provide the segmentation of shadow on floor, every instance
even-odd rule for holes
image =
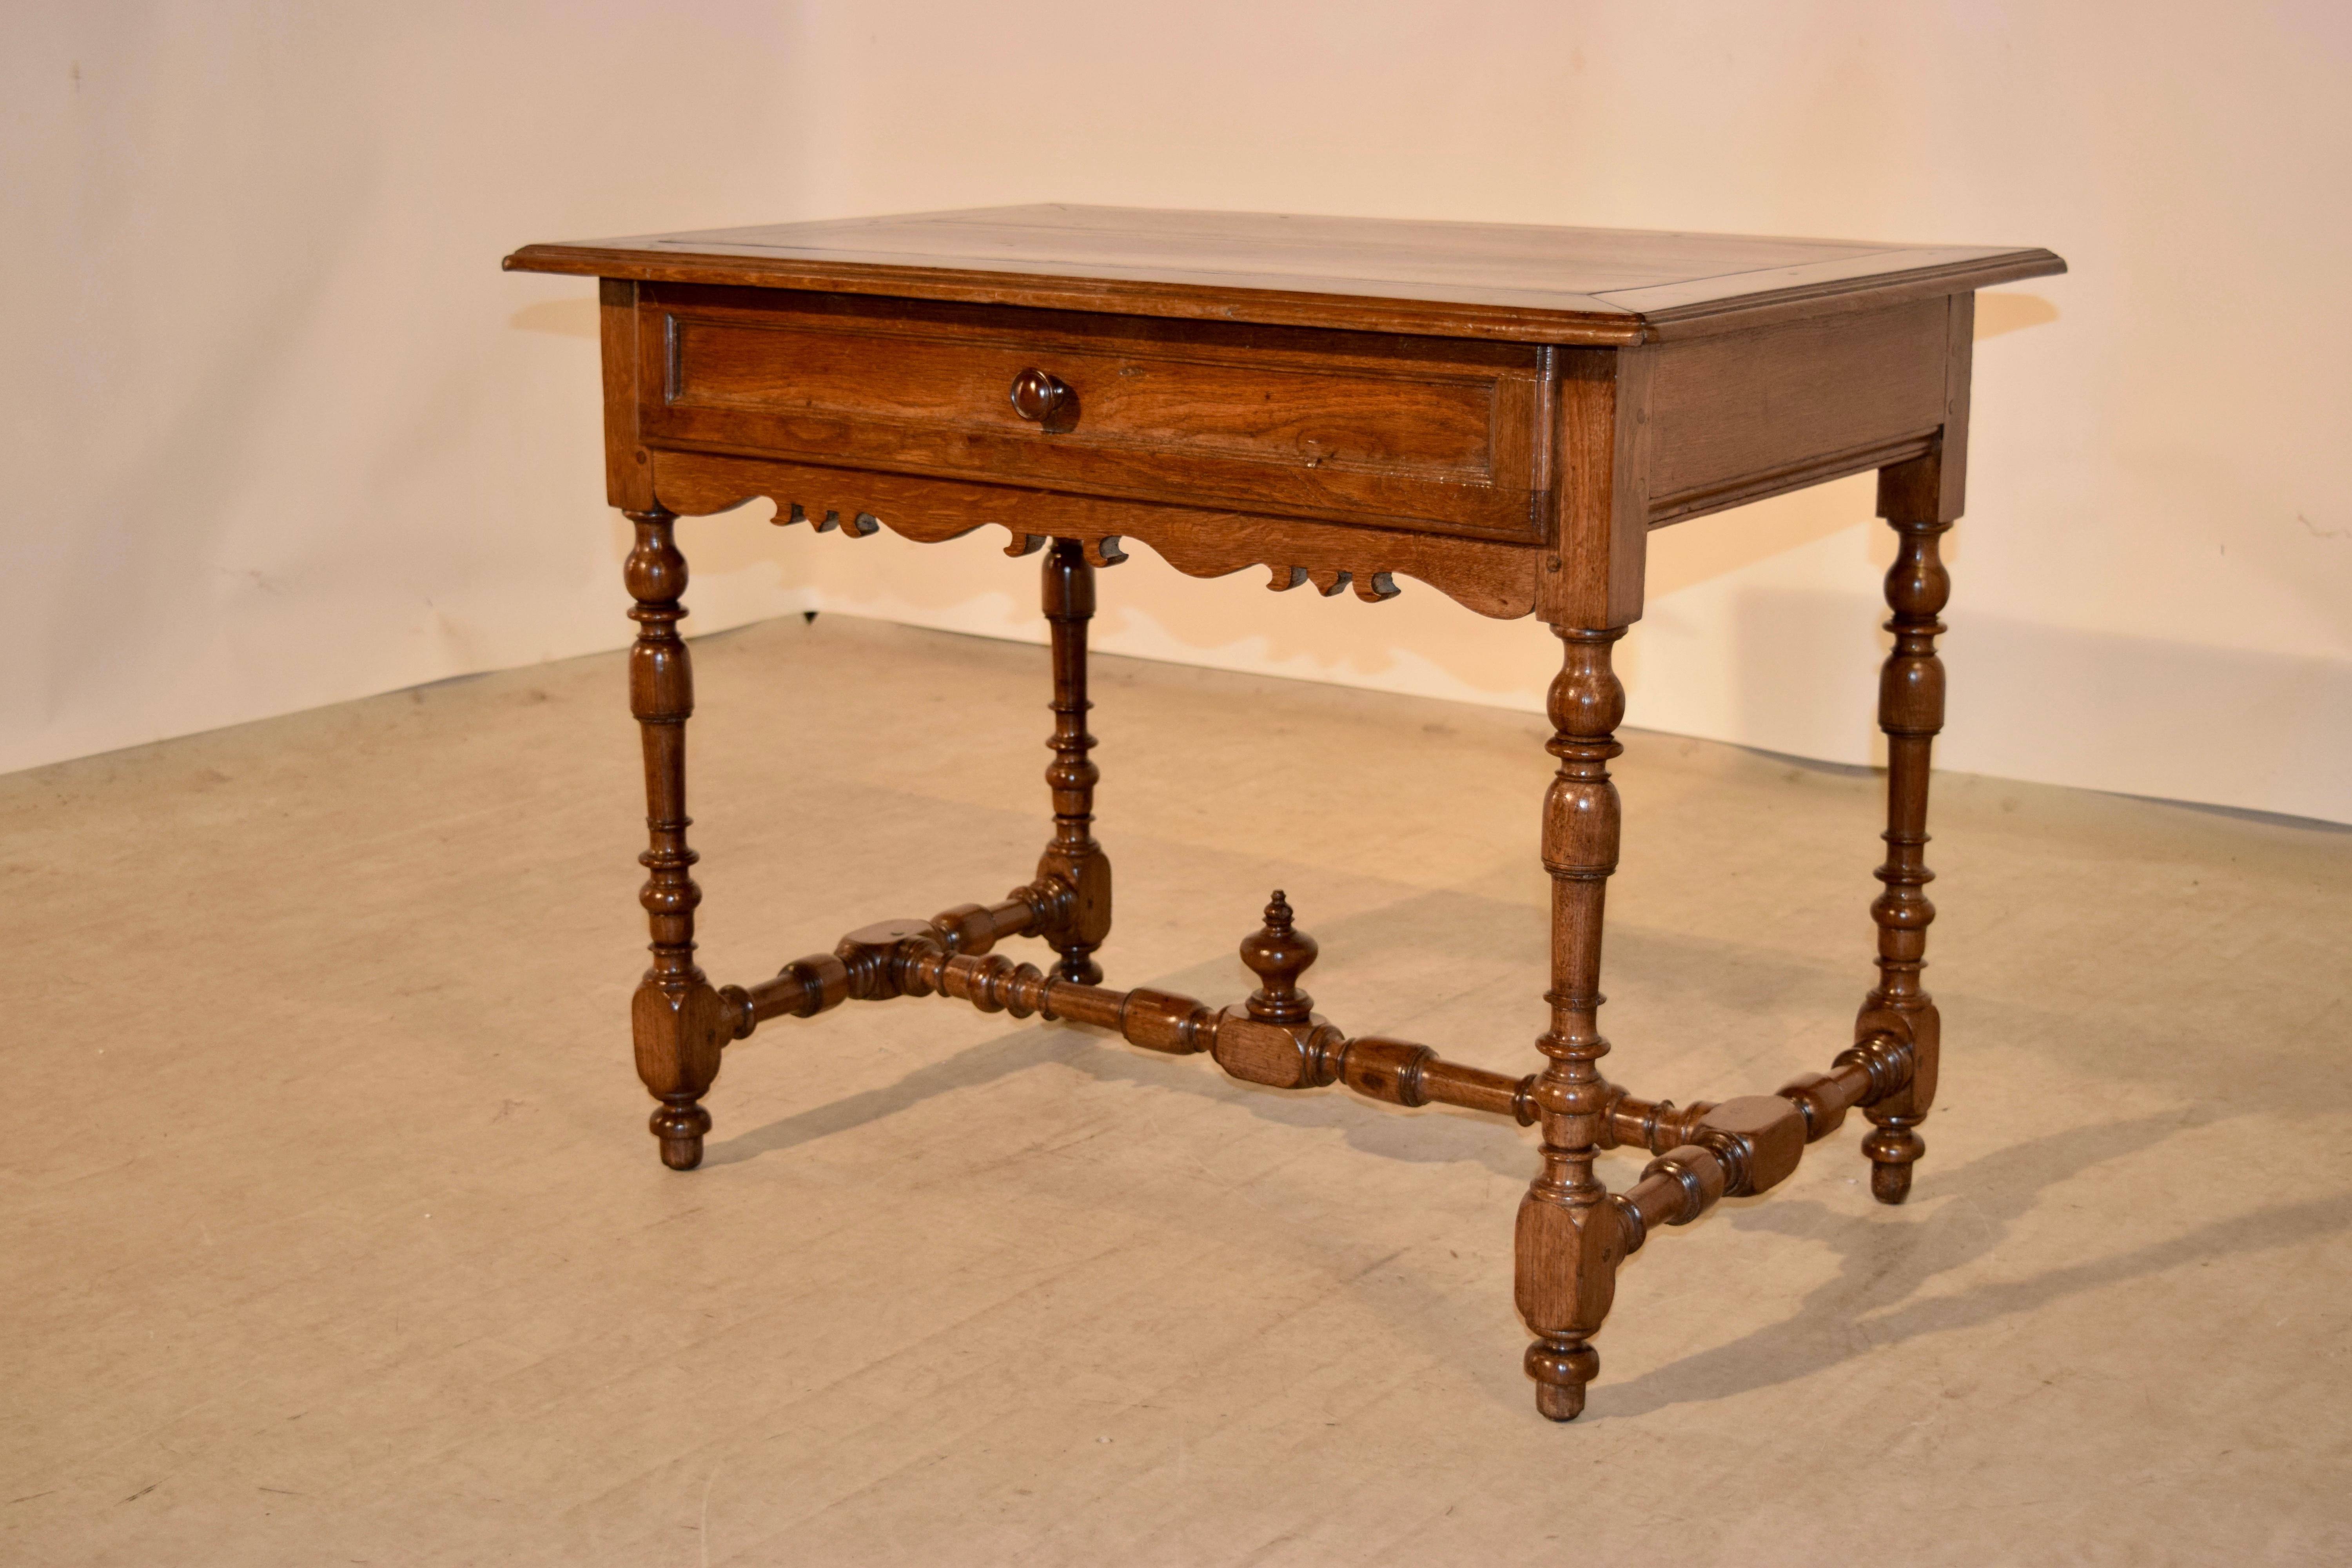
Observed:
[[[708,1145],[704,1163],[708,1167],[723,1166],[785,1151],[890,1117],[933,1097],[989,1083],[1045,1063],[1069,1064],[1101,1046],[1076,1027],[1038,1026],[977,1044],[913,1070],[890,1084],[820,1105]]]
[[[2210,1105],[2045,1133],[1944,1170],[1896,1223],[1864,1223],[1818,1200],[1780,1194],[1725,1205],[1699,1225],[1811,1239],[1838,1254],[1838,1274],[1807,1292],[1793,1312],[1730,1342],[1614,1382],[1605,1370],[1587,1422],[1634,1417],[1678,1405],[1704,1404],[1801,1380],[1880,1348],[2033,1311],[2071,1295],[2352,1229],[2352,1195],[2275,1205],[2116,1254],[1943,1294],[1921,1294],[1937,1279],[1980,1260],[2031,1226],[2044,1194],[2096,1166],[2141,1155],[2179,1134],[2242,1114]],[[1444,1107],[1410,1111],[1366,1103],[1336,1088],[1305,1094],[1237,1083],[1206,1065],[1134,1049],[1104,1031],[1040,1024],[966,1047],[889,1083],[712,1143],[707,1163],[720,1166],[782,1152],[891,1116],[924,1100],[1051,1063],[1102,1080],[1153,1087],[1221,1101],[1290,1127],[1338,1132],[1351,1149],[1390,1160],[1423,1163],[1475,1163],[1506,1180],[1523,1180],[1533,1170],[1532,1131]],[[1449,889],[1424,893],[1329,924],[1328,946],[1365,959],[1390,952],[1420,973],[1484,984],[1477,971],[1526,967],[1523,907]],[[1677,1006],[1755,1017],[1778,1013],[1823,973],[1786,955],[1637,929],[1613,937],[1617,973],[1672,979]],[[1238,966],[1223,957],[1150,980],[1150,984],[1221,1002],[1240,995]],[[1676,1252],[1685,1237],[1669,1231],[1621,1277],[1620,1309],[1638,1311],[1651,1251]],[[2069,1038],[2038,1016],[2008,1018],[1995,1032],[2013,1044]],[[1413,1300],[1433,1323],[1445,1316],[1427,1289],[1390,1298],[1409,1317]],[[1517,1403],[1525,1389],[1497,1368],[1489,1391]]]
[[[1640,1416],[1675,1405],[1708,1403],[1802,1379],[1879,1348],[2031,1312],[2070,1295],[2246,1253],[2292,1246],[2352,1228],[2352,1194],[2269,1206],[2120,1253],[1949,1294],[1921,1296],[1928,1282],[1988,1256],[2027,1225],[2043,1194],[2095,1166],[2144,1153],[2185,1131],[2232,1118],[2205,1110],[2154,1115],[2047,1133],[1936,1173],[1944,1199],[1915,1203],[1899,1225],[1864,1224],[1818,1201],[1771,1194],[1723,1206],[1700,1224],[1818,1241],[1842,1258],[1838,1275],[1808,1292],[1794,1313],[1720,1345],[1616,1382],[1604,1375],[1586,1423]],[[1201,1065],[1148,1057],[1076,1027],[1036,1026],[969,1047],[885,1087],[802,1112],[712,1145],[707,1163],[719,1166],[782,1151],[891,1115],[930,1096],[982,1084],[1049,1062],[1098,1078],[1213,1095],[1297,1127],[1339,1130],[1352,1148],[1386,1158],[1422,1162],[1475,1161],[1507,1179],[1528,1175],[1533,1161],[1522,1139],[1497,1136],[1492,1121],[1458,1112],[1404,1112],[1360,1103],[1339,1092],[1293,1095],[1199,1075]],[[1645,1254],[1687,1245],[1683,1234],[1664,1232],[1620,1277],[1619,1308],[1639,1311],[1642,1285],[1656,1266]],[[1496,1381],[1497,1397],[1521,1398],[1515,1380]]]
[[[1897,1226],[1856,1224],[1815,1201],[1759,1198],[1720,1215],[1732,1228],[1809,1238],[1840,1252],[1841,1272],[1806,1295],[1795,1314],[1723,1344],[1616,1383],[1598,1384],[1591,1420],[1633,1417],[1675,1405],[1711,1402],[1807,1377],[1870,1351],[2035,1310],[2064,1297],[2241,1254],[2294,1246],[2352,1227],[2352,1194],[2264,1207],[2126,1251],[1946,1295],[1919,1296],[1927,1282],[1992,1252],[2027,1220],[2043,1193],[2098,1164],[2144,1152],[2184,1131],[2232,1118],[2196,1111],[2138,1118],[2048,1134],[1993,1152],[1939,1176],[1950,1197]],[[1638,1309],[1639,1267],[1620,1277],[1619,1306]]]

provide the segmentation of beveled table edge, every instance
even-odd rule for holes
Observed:
[[[1460,298],[1416,298],[1101,276],[1065,270],[1014,271],[706,251],[660,257],[608,245],[562,243],[528,245],[503,258],[503,269],[640,281],[769,288],[1123,314],[1607,348],[1713,333],[1974,289],[2066,270],[2064,262],[2047,249],[1960,248],[1908,254],[1957,258],[1856,278],[1849,274],[1871,258],[1852,258],[1764,271],[1772,285],[1755,292],[1675,306],[1675,284],[1618,292],[1664,307],[1643,310],[1605,296],[1562,294],[1559,306],[1496,303],[1471,297],[1483,291],[1427,287],[1423,293]]]

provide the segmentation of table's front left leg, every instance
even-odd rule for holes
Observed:
[[[1611,666],[1612,646],[1625,631],[1554,628],[1564,643],[1563,668],[1550,687],[1548,708],[1556,732],[1547,748],[1560,763],[1543,807],[1542,857],[1552,879],[1550,1027],[1537,1044],[1548,1061],[1531,1092],[1540,1108],[1541,1166],[1517,1213],[1516,1248],[1516,1304],[1536,1339],[1525,1356],[1541,1415],[1561,1422],[1577,1416],[1600,1363],[1589,1342],[1611,1310],[1616,1268],[1626,1249],[1620,1217],[1594,1171],[1595,1156],[1605,1144],[1609,1098],[1596,1062],[1610,1047],[1596,1025],[1606,882],[1617,866],[1621,805],[1606,763],[1622,751],[1612,733],[1622,717],[1625,694]]]
[[[648,848],[639,858],[649,873],[639,896],[649,919],[652,961],[633,998],[632,1019],[636,1068],[648,1090],[661,1102],[649,1121],[667,1166],[688,1171],[698,1164],[710,1119],[698,1101],[717,1074],[723,1045],[735,1034],[740,1011],[721,998],[694,963],[694,911],[701,894],[689,871],[697,858],[687,841],[685,725],[694,707],[689,654],[676,627],[687,613],[681,603],[688,572],[674,539],[675,516],[660,509],[628,512],[637,538],[625,568],[625,581],[635,603],[629,613],[639,627],[628,664],[631,710],[640,725],[647,799]]]

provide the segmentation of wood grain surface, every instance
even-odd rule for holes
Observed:
[[[641,437],[659,444],[873,466],[898,472],[1007,480],[1190,505],[1207,503],[1339,521],[1370,519],[1533,543],[1543,536],[1535,499],[1546,486],[1549,381],[1542,348],[1384,334],[1170,322],[1150,318],[933,304],[832,294],[646,286],[638,343]],[[1024,418],[1009,393],[1031,371],[1047,374],[1066,394],[1051,419]]]
[[[1429,221],[1045,205],[662,234],[525,247],[506,259],[509,268],[657,281],[732,284],[1237,321],[1605,345],[1737,328],[1775,319],[1958,292],[2064,269],[2061,260],[2042,248],[1747,237]]]

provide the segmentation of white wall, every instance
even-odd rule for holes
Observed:
[[[589,286],[497,273],[496,257],[523,240],[1048,199],[2052,246],[2075,270],[1982,301],[1969,519],[1956,534],[1949,767],[2352,821],[2352,319],[2338,283],[2352,258],[2352,7],[1840,3],[1629,5],[1291,3],[1007,6],[900,1],[509,6],[138,5],[18,2],[5,58],[6,321],[18,496],[6,521],[21,635],[0,691],[0,766],[23,765],[463,672],[617,644],[620,533],[601,506]],[[1841,761],[1868,761],[1882,537],[1860,480],[1654,535],[1650,614],[1626,647],[1634,722]],[[1421,587],[1381,607],[1181,578],[1142,552],[1104,579],[1103,647],[1535,708],[1556,656],[1539,626],[1481,621]],[[1032,637],[1034,563],[1005,561],[986,534],[941,547],[781,533],[747,513],[687,525],[701,631],[805,605]]]

